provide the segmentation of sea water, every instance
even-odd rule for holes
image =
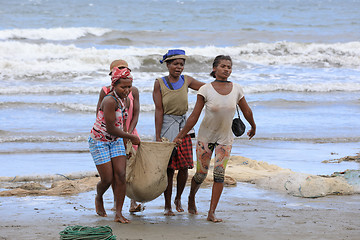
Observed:
[[[166,67],[158,62],[170,48],[183,48],[189,57],[186,63],[184,73],[204,82],[209,82],[213,80],[209,75],[214,57],[219,54],[230,55],[233,61],[233,71],[229,80],[238,83],[243,87],[246,99],[252,109],[257,126],[256,136],[250,141],[244,136],[235,139],[232,154],[245,156],[260,161],[264,161],[297,171],[315,174],[327,174],[348,169],[359,169],[359,163],[326,164],[321,161],[357,154],[360,150],[360,27],[360,0],[317,0],[313,1],[271,0],[208,1],[202,0],[181,1],[161,0],[110,1],[106,0],[51,1],[39,0],[6,1],[0,0],[0,176],[65,173],[96,170],[88,150],[87,139],[95,118],[95,111],[101,86],[110,85],[109,66],[112,60],[122,58],[128,62],[134,77],[134,84],[140,91],[141,111],[137,128],[143,141],[154,141],[154,106],[152,98],[152,91],[155,78],[168,74]],[[189,115],[196,101],[196,91],[189,90]],[[249,130],[249,125],[242,116]]]

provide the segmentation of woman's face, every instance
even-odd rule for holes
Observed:
[[[169,71],[169,75],[173,76],[174,77],[179,77],[184,69],[185,61],[184,59],[176,59],[169,63],[167,63],[167,66]]]
[[[126,98],[130,92],[132,87],[132,80],[128,79],[120,79],[116,85],[115,84],[114,89],[119,97],[122,98]]]
[[[213,68],[213,72],[214,70],[215,72],[216,79],[221,80],[227,80],[227,78],[231,75],[232,69],[232,62],[229,60],[220,60],[218,66]]]

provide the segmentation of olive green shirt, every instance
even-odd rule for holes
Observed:
[[[188,82],[187,77],[188,76],[184,75],[184,83],[182,87],[180,89],[174,90],[169,89],[165,84],[163,79],[161,78],[156,79],[159,81],[162,98],[162,102],[164,113],[164,114],[181,116],[182,115],[186,114],[188,110]]]

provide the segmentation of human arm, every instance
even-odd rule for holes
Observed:
[[[161,132],[163,120],[163,114],[164,112],[162,102],[162,96],[160,90],[160,85],[158,81],[159,80],[155,80],[153,92],[153,99],[155,106],[155,133],[156,141],[161,141]]]
[[[96,117],[99,110],[101,104],[103,100],[106,95],[106,94],[103,89],[104,88],[102,88],[99,94],[99,97],[96,110]]]
[[[132,88],[133,102],[133,114],[129,127],[128,132],[131,133],[133,132],[138,122],[138,121],[140,110],[139,92],[137,88],[133,86]]]
[[[175,143],[180,144],[181,144],[182,138],[194,127],[198,120],[202,110],[205,104],[205,100],[203,96],[198,94],[197,96],[197,100],[194,108],[192,112],[188,118],[184,127],[175,138],[174,141]]]
[[[200,87],[205,84],[206,83],[204,83],[193,78],[194,77],[187,76],[188,86],[190,88],[197,91],[197,89],[198,91]]]
[[[118,136],[118,137],[130,139],[130,140],[134,145],[138,145],[140,142],[140,140],[136,135],[127,133],[120,128],[115,126],[116,119],[116,115],[117,103],[113,98],[109,97],[108,97],[103,100],[103,101],[101,105],[104,113],[104,117],[106,125],[106,131],[110,134],[114,136]]]
[[[247,134],[249,137],[250,140],[256,133],[256,125],[254,120],[252,111],[247,102],[245,98],[246,97],[242,97],[238,103],[239,106],[245,118],[249,123],[251,125],[251,129],[247,132]]]

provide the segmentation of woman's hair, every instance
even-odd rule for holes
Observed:
[[[186,60],[182,58],[175,58],[177,59],[173,59],[165,61],[167,63],[165,64],[170,64],[174,61],[178,59],[183,59],[185,64]]]
[[[230,56],[226,55],[219,55],[217,56],[216,56],[213,62],[213,68],[217,67],[220,63],[221,60],[229,60],[231,63],[232,65],[232,60]],[[210,73],[210,77],[211,76],[214,78],[216,78],[215,73],[215,71],[213,71]]]

